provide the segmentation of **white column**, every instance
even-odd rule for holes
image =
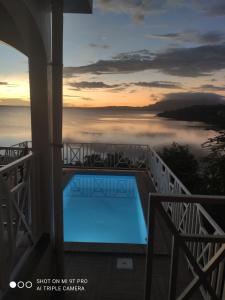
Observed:
[[[29,58],[29,73],[30,81],[31,115],[32,139],[32,143],[33,151],[38,154],[39,172],[39,182],[35,182],[38,184],[40,199],[38,199],[40,212],[38,225],[40,234],[43,231],[51,234],[52,228],[51,212],[52,210],[52,192],[51,169],[51,161],[50,134],[48,100],[48,90],[47,69],[47,65],[44,55],[41,59],[41,53],[38,58],[34,56]]]

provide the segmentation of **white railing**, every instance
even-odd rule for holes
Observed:
[[[200,236],[225,236],[225,232],[220,227],[207,212],[201,204],[186,201],[182,202],[175,202],[177,201],[169,202],[163,201],[163,206],[179,233],[185,235]],[[149,149],[149,170],[151,178],[156,190],[160,194],[187,195],[191,198],[193,197],[189,191],[173,173],[153,149]],[[217,242],[213,242],[209,240],[207,241],[198,242],[196,241],[188,242],[188,246],[194,258],[202,270],[215,258],[216,258],[223,248],[225,244]],[[224,258],[223,261],[219,263],[210,276],[210,282],[218,298],[216,299],[223,299],[222,294],[225,298],[225,294],[224,267]],[[205,288],[201,287],[201,291],[204,299],[212,299],[209,295]],[[188,259],[188,264],[194,275],[196,274]],[[205,205],[207,205],[207,196],[205,196]],[[221,209],[225,209],[223,205]],[[224,206],[225,204],[225,197],[224,199]]]
[[[63,158],[63,164],[67,166],[83,167],[92,168],[119,168],[132,169],[147,168],[148,161],[148,149],[149,149],[147,145],[138,145],[118,144],[84,143],[67,143],[63,145],[63,150],[62,154]]]
[[[38,204],[35,198],[35,187],[36,189],[39,181],[34,179],[34,174],[36,171],[34,154],[31,153],[5,166],[0,169],[0,247],[1,251],[0,260],[0,289],[6,287],[10,277],[10,275],[27,251],[33,244],[35,239],[34,232],[35,225],[33,221],[33,214],[35,214],[35,208]]]
[[[191,194],[190,192],[182,183],[170,169],[153,149],[149,147],[149,160],[148,158],[149,164],[148,168],[149,170],[149,174],[151,178],[157,192],[162,193],[169,194],[167,193],[178,194]]]
[[[193,294],[200,288],[204,300],[225,300],[224,272],[225,250],[225,234],[215,234],[203,232],[198,233],[193,231],[189,233],[185,230],[180,230],[172,219],[165,210],[163,203],[174,203],[177,207],[181,204],[185,203],[194,205],[193,207],[202,204],[207,204],[219,205],[222,209],[225,201],[225,197],[190,195],[174,195],[170,194],[166,195],[154,193],[150,195],[150,207],[148,217],[148,222],[149,226],[148,231],[147,266],[146,279],[145,300],[151,299],[151,289],[153,280],[152,273],[154,263],[155,231],[155,220],[160,214],[166,225],[168,230],[172,236],[171,260],[169,281],[168,300],[178,300],[192,299]],[[179,270],[182,260],[181,255],[185,255],[189,266],[193,273],[193,279],[184,287],[178,286],[177,281],[182,275]]]
[[[0,166],[6,165],[18,159],[23,156],[24,156],[29,153],[30,150],[28,148],[24,147],[0,147]]]
[[[32,148],[32,141],[24,141],[10,146],[11,147],[28,148]]]
[[[63,163],[64,167],[98,168],[127,169],[147,169],[157,192],[160,194],[177,196],[182,195],[193,199],[191,193],[168,167],[154,150],[147,145],[108,144],[94,143],[67,143],[63,145],[62,154]],[[184,201],[162,201],[163,206],[168,216],[174,225],[178,233],[192,238],[192,241],[187,241],[188,248],[191,252],[193,258],[202,270],[206,269],[211,262],[217,258],[219,254],[223,253],[224,244],[217,241],[212,241],[212,237],[223,237],[225,233],[211,217],[199,202],[187,201],[186,197]],[[221,260],[216,266],[210,275],[210,283],[218,299],[224,299],[219,297],[225,297],[224,278],[224,260]],[[16,182],[14,187],[6,189],[11,196],[8,199],[12,198],[20,183]],[[201,291],[205,300],[212,299],[205,287],[201,287]],[[189,267],[196,278],[196,271],[187,257]],[[205,237],[200,241],[196,241],[195,237],[200,236]],[[19,166],[16,161],[16,167],[13,169],[18,171]],[[27,142],[22,146],[25,148],[30,145]],[[10,177],[14,179],[15,175]],[[207,197],[205,203],[207,206]],[[1,175],[3,173],[1,168]],[[207,237],[210,237],[207,241]]]

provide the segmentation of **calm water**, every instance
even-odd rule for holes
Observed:
[[[205,125],[195,122],[190,122],[176,121],[160,118],[151,113],[147,113],[134,111],[130,112],[122,111],[96,110],[74,109],[64,109],[63,132],[64,141],[95,142],[122,143],[148,144],[152,146],[159,146],[169,144],[174,141],[184,144],[188,144],[200,148],[200,145],[210,137],[214,136],[216,132],[212,130],[205,130]],[[29,108],[10,107],[0,107],[0,145],[9,145],[26,140],[31,140],[30,117],[30,113]]]
[[[83,242],[106,243],[144,244],[146,244],[147,238],[147,232],[139,194],[135,177],[131,176],[91,175],[82,175],[78,174],[73,176],[64,190],[64,241],[69,242]]]

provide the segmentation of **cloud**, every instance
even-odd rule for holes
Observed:
[[[77,90],[84,89],[102,89],[102,88],[106,89],[111,88],[116,88],[121,86],[117,84],[111,85],[105,84],[104,82],[100,82],[94,81],[96,82],[81,81],[83,82],[74,82],[66,84],[74,88],[75,89],[79,89]]]
[[[72,77],[74,73],[84,74],[86,73],[90,73],[98,75],[105,74],[112,74],[129,73],[141,71],[151,68],[152,62],[150,57],[150,53],[146,50],[142,50],[139,52],[121,53],[109,60],[100,60],[95,63],[84,66],[76,67],[64,67],[64,71],[67,77],[71,76]],[[143,51],[149,55],[143,55]]]
[[[16,87],[18,85],[14,84],[7,82],[0,82],[0,86],[12,87]]]
[[[28,101],[23,100],[25,99],[19,98],[3,98],[5,99],[0,99],[0,107],[1,105],[6,106],[30,106],[30,102]]]
[[[79,132],[84,135],[90,135],[97,136],[101,136],[104,134],[101,132],[94,132],[84,131]]]
[[[209,45],[218,44],[222,42],[225,42],[225,32],[220,31],[216,30],[212,30],[214,31],[210,31],[203,33],[192,31],[180,32],[176,33],[158,34],[154,34],[148,35],[145,37],[152,39],[171,40],[177,42],[196,43],[204,45],[204,44]]]
[[[224,0],[218,0],[216,1],[210,1],[210,4],[208,5],[204,5],[204,1],[202,5],[202,10],[206,13],[211,16],[221,16],[225,15],[225,5]]]
[[[223,103],[224,103],[225,97],[222,96],[215,93],[211,93],[195,92],[185,92],[183,93],[170,93],[164,96],[165,97],[161,100],[164,101],[178,101],[182,102],[193,103],[192,106],[193,104],[202,102],[204,104]]]
[[[176,7],[179,5],[183,5],[187,1],[181,0],[96,0],[95,3],[95,7],[101,10],[106,12],[110,12],[120,14],[122,13],[131,16],[135,22],[139,22],[143,21],[146,16],[150,16],[152,14],[166,10],[166,8],[171,7]]]
[[[120,53],[112,57],[115,60],[121,60],[130,61],[131,59],[134,60],[152,60],[155,54],[146,49],[142,49],[144,50],[132,51],[128,52]]]
[[[146,137],[155,138],[162,137],[160,138],[164,137],[163,138],[169,137],[173,137],[177,134],[173,132],[162,132],[156,131],[158,132],[141,132],[135,135],[138,137]]]
[[[67,85],[71,86],[73,90],[92,89],[111,89],[112,92],[118,92],[123,90],[129,87],[134,86],[142,87],[147,88],[161,88],[172,89],[172,88],[176,89],[180,89],[182,88],[180,84],[180,83],[168,81],[163,81],[143,82],[132,82],[128,83],[114,84],[110,85],[103,82],[93,82],[84,81],[80,82],[76,82],[68,83]],[[63,95],[69,97],[73,97],[72,95]],[[79,96],[74,96],[74,97],[78,97]]]
[[[74,74],[82,74],[89,73],[98,75],[105,74],[122,74],[138,72],[148,70],[157,70],[170,75],[190,77],[206,76],[211,74],[215,71],[225,69],[225,43],[220,45],[209,45],[187,48],[176,48],[168,49],[163,52],[157,53],[153,53],[148,50],[143,50],[119,54],[111,59],[107,60],[100,60],[95,63],[83,66],[75,67],[65,67],[64,71],[67,77],[73,77]]]
[[[89,97],[81,97],[82,100],[87,101],[93,101],[95,100]]]
[[[77,95],[72,95],[64,94],[63,97],[71,97],[72,98],[77,97],[81,97]]]
[[[95,8],[99,9],[105,12],[108,12],[120,14],[122,13],[127,15],[131,17],[136,23],[141,22],[147,17],[153,14],[166,12],[170,9],[176,9],[181,6],[184,9],[192,9],[198,12],[212,16],[221,16],[225,15],[225,5],[224,0],[197,0],[190,1],[182,0],[95,0]]]
[[[134,0],[128,0],[124,1],[118,0],[97,0],[96,3],[96,7],[104,11],[106,11],[116,13],[124,13],[130,15],[134,20],[138,22],[143,20],[146,14],[147,15],[152,10],[161,8],[163,4],[166,1],[162,0],[138,0],[140,1]]]
[[[210,84],[205,84],[203,85],[202,85],[198,88],[201,89],[215,91],[225,91],[225,86],[217,86]]]
[[[93,48],[108,49],[112,47],[110,45],[102,44],[91,43],[88,45],[92,48]]]
[[[174,88],[178,89],[182,88],[180,84],[176,82],[164,81],[155,81],[151,82],[139,82],[133,83],[134,85],[143,87],[156,88],[165,88],[170,89]]]

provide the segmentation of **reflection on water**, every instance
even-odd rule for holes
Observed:
[[[214,136],[215,132],[211,130],[205,130],[202,123],[192,122],[174,121],[160,118],[151,113],[145,113],[138,111],[124,112],[101,110],[92,110],[74,111],[67,108],[64,112],[64,127],[63,134],[65,142],[74,140],[84,142],[97,142],[124,143],[147,144],[154,146],[159,146],[172,143],[172,141],[199,146],[210,137]]]
[[[169,144],[174,141],[185,144],[193,145],[198,147],[205,141],[216,134],[214,130],[205,130],[202,123],[167,120],[156,116],[152,113],[145,113],[138,111],[122,111],[73,109],[64,109],[63,122],[63,135],[64,141],[95,142],[122,143],[148,144],[152,146],[159,146]],[[0,145],[10,145],[25,140],[31,140],[30,117],[30,112],[29,108],[0,107]]]
[[[29,140],[31,139],[30,118],[30,109],[27,107],[8,107],[0,106],[0,145],[3,146],[8,146],[25,140]]]

